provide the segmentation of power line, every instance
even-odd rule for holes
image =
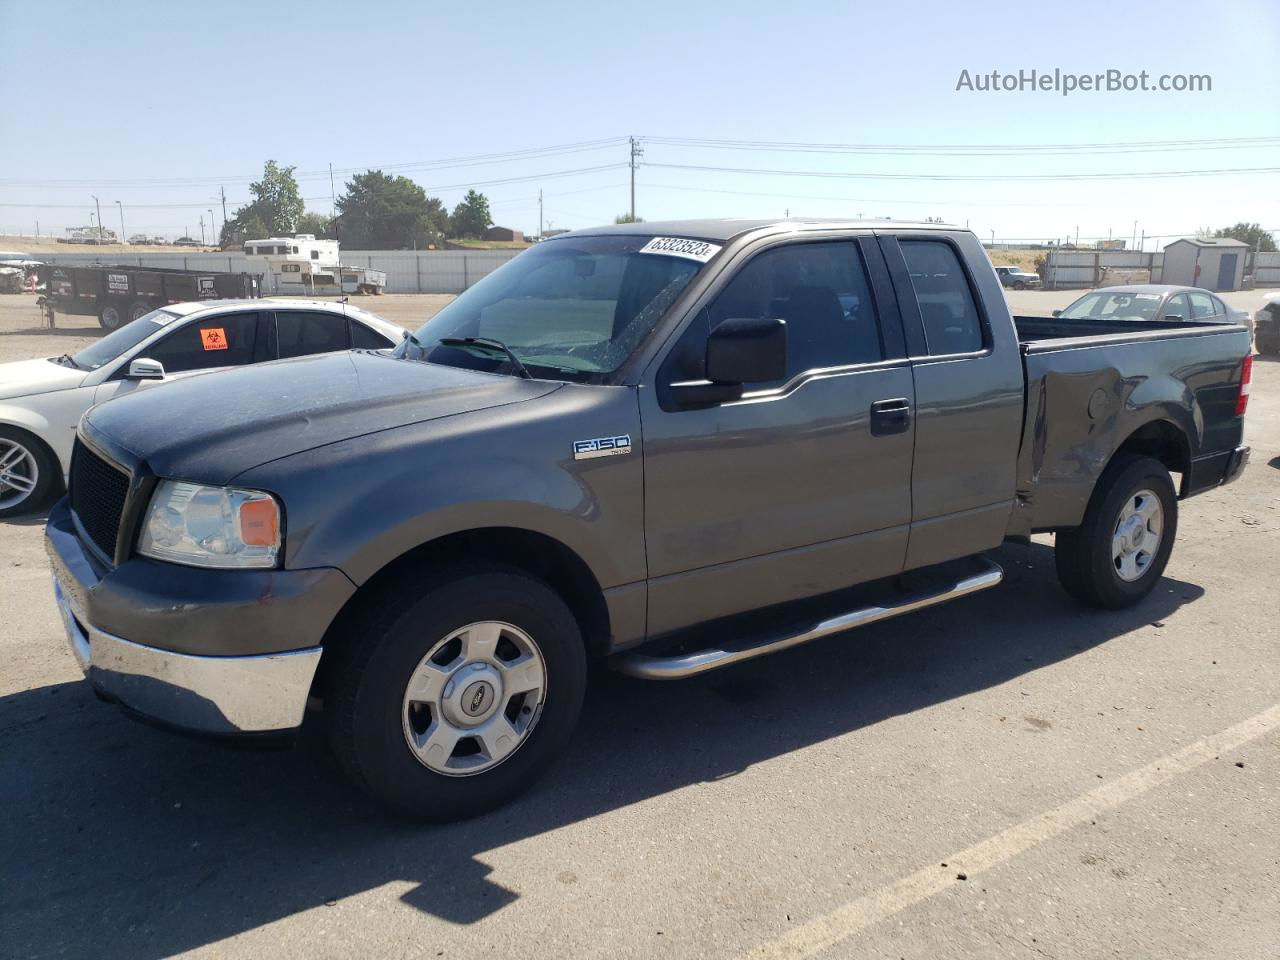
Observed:
[[[628,138],[618,137],[487,154],[480,154],[458,157],[334,169],[333,174],[342,176],[374,170],[384,171],[442,169],[510,162],[591,151],[626,143]],[[0,178],[0,186],[38,186],[76,188],[113,187],[188,187],[206,185],[212,186],[230,182],[251,182],[261,178],[261,174],[256,175],[167,178],[141,178],[117,180],[88,180],[78,179],[54,180]],[[329,177],[328,167],[322,170],[294,171],[295,180],[323,180]]]
[[[812,171],[644,162],[645,167],[725,173],[847,179],[994,182],[1015,181],[1077,181],[1127,179],[1162,179],[1204,176],[1268,174],[1280,173],[1280,167],[1230,168],[1184,171],[1148,171],[1117,173],[1086,173],[987,175],[928,174],[832,171]]]
[[[966,156],[1049,155],[1091,153],[1101,154],[1259,148],[1280,146],[1280,137],[1259,136],[1255,137],[1145,141],[1103,142],[1066,144],[889,144],[800,142],[663,137],[644,137],[646,143],[697,148],[758,151],[854,154]]]

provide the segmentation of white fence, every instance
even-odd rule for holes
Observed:
[[[1111,283],[1162,282],[1163,254],[1159,252],[1145,253],[1134,251],[1082,251],[1052,250],[1046,254],[1045,285],[1048,289],[1091,288]],[[1244,275],[1251,278],[1254,286],[1280,286],[1280,253],[1256,253],[1249,251],[1246,255]]]
[[[520,250],[371,251],[343,250],[340,258],[344,265],[369,267],[387,273],[387,293],[459,293],[516,255]],[[262,273],[262,264],[239,253],[209,253],[153,252],[140,254],[118,253],[58,253],[35,255],[44,262],[75,265],[114,264],[235,272]]]

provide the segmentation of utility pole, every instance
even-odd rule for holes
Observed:
[[[543,238],[543,192],[540,188],[538,197],[539,215],[539,223],[538,238],[540,242]]]
[[[1079,229],[1078,224],[1075,228],[1075,247],[1078,248],[1079,246]]]
[[[1133,229],[1133,234],[1131,240],[1131,246],[1136,243],[1137,235],[1137,226],[1138,222],[1135,218]]]
[[[199,219],[199,223],[201,232],[201,247],[205,246],[205,235],[204,228],[203,215],[200,215]]]
[[[220,186],[220,193],[222,209],[223,221],[224,227],[227,220],[226,203],[225,190],[225,186]]]
[[[214,228],[215,226],[215,218],[212,209],[206,209],[210,214],[210,233],[216,242],[217,234]]]
[[[635,175],[638,157],[643,156],[643,150],[634,136],[629,138],[630,198],[630,216],[633,223],[636,219],[635,188]]]
[[[97,211],[97,216],[98,240],[104,239],[102,222],[101,218],[99,198],[95,195],[90,195],[95,201],[95,208]]]
[[[119,209],[121,228],[121,234],[120,241],[122,244],[127,243],[122,202],[118,200],[115,202]]]

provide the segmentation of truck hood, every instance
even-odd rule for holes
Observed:
[[[0,400],[8,399],[75,388],[82,383],[86,375],[83,371],[43,358],[0,364]]]
[[[533,399],[556,390],[560,383],[522,379],[394,358],[382,353],[350,352],[305,357],[193,377],[111,401],[92,409],[80,428],[109,449],[115,447],[146,463],[157,476],[224,484],[251,467],[331,443],[387,429]]]

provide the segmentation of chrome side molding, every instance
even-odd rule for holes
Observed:
[[[740,646],[729,643],[723,646],[665,657],[628,652],[615,657],[611,665],[618,671],[637,678],[659,680],[682,679],[750,659],[804,644],[830,635],[906,614],[996,586],[1003,580],[1003,570],[999,565],[985,557],[975,558],[979,569],[935,591],[906,594],[882,605],[870,605],[831,617],[798,634],[770,637],[747,642]]]

